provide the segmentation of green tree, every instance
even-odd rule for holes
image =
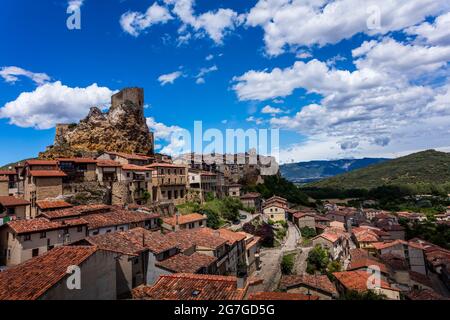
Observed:
[[[387,296],[380,294],[378,294],[372,290],[370,290],[363,292],[358,292],[353,290],[347,292],[343,295],[341,295],[340,299],[345,300],[385,300]]]
[[[280,264],[282,274],[287,275],[292,274],[293,268],[294,268],[295,254],[286,254],[288,255],[284,255],[281,262],[281,266]]]
[[[308,227],[304,227],[300,229],[301,234],[302,238],[309,239],[314,238],[312,237],[316,236],[316,232],[315,229]]]
[[[319,245],[317,245],[309,252],[307,260],[307,273],[312,274],[316,272],[325,273],[328,265],[329,263],[329,255],[327,250],[323,248]]]

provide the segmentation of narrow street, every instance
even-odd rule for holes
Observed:
[[[283,253],[286,252],[291,251],[297,248],[297,244],[300,238],[300,234],[299,233],[292,223],[289,223],[287,236],[284,243],[280,247],[276,248],[272,248],[266,249],[262,247],[260,256],[261,258],[261,269],[255,272],[253,275],[264,280],[258,289],[262,291],[271,291],[276,289],[279,280],[281,276],[280,265]]]

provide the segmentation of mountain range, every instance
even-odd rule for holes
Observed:
[[[284,164],[280,166],[281,173],[283,177],[295,183],[303,184],[313,182],[345,173],[389,160],[385,158],[364,158],[360,159],[354,159],[324,160],[294,163]]]

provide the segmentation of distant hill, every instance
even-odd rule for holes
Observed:
[[[331,177],[358,169],[366,167],[370,165],[380,163],[389,160],[384,158],[364,158],[362,159],[345,159],[325,161],[314,161],[285,164],[280,166],[281,173],[283,177],[295,183],[307,183]]]
[[[19,163],[23,163],[28,160],[35,159],[33,158],[27,158],[29,159],[24,159],[20,161],[15,162],[6,164],[4,165],[0,165],[0,170],[8,170],[10,166],[12,168],[13,168]]]
[[[308,184],[308,186],[317,187],[327,187],[340,189],[363,188],[368,189],[384,185],[424,184],[429,184],[436,185],[450,182],[450,153],[440,152],[433,150],[424,151],[372,165],[333,177],[316,182]]]

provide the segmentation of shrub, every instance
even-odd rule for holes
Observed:
[[[287,254],[289,255],[284,255],[281,262],[281,270],[282,274],[287,275],[291,274],[293,270],[294,266],[295,256],[295,254]]]

